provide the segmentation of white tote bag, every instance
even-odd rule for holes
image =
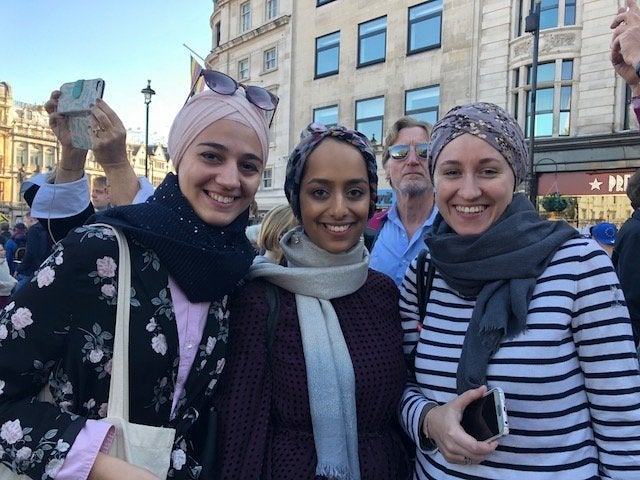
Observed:
[[[123,234],[113,227],[105,224],[94,225],[113,229],[119,246],[117,316],[114,338],[114,347],[107,418],[104,420],[114,425],[117,432],[108,454],[148,470],[161,479],[165,479],[168,473],[175,434],[175,429],[136,424],[129,422],[129,387],[128,376],[129,354],[129,328],[131,267],[128,243]],[[17,475],[0,463],[0,480],[28,480],[27,475]],[[44,390],[48,394],[48,384]]]

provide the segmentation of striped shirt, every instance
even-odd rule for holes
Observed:
[[[627,307],[609,257],[589,239],[574,239],[567,242],[557,251],[548,267],[538,279],[529,306],[526,331],[511,339],[504,340],[487,367],[488,388],[500,386],[505,392],[510,434],[500,439],[498,448],[480,465],[449,464],[439,452],[417,450],[416,479],[442,479],[569,480],[604,478],[640,479],[640,376]],[[417,341],[415,365],[416,383],[406,387],[401,406],[403,427],[418,445],[420,412],[428,401],[446,403],[456,397],[456,371],[464,338],[475,300],[464,299],[448,286],[436,271],[423,326],[419,328],[416,299],[414,260],[401,286],[400,310],[403,323],[405,354],[410,353]]]

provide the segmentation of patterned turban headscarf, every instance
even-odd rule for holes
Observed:
[[[269,148],[269,128],[267,119],[263,111],[249,102],[245,96],[244,89],[240,88],[232,95],[222,95],[208,89],[191,97],[176,116],[170,130],[168,138],[168,148],[171,159],[177,172],[185,152],[189,146],[201,132],[215,122],[222,119],[231,120],[253,129],[257,136],[261,145],[263,165],[267,163]]]
[[[350,144],[359,150],[365,160],[370,190],[370,199],[369,218],[375,213],[375,204],[377,197],[377,184],[378,180],[375,154],[366,136],[356,130],[352,130],[340,125],[329,127],[316,123],[311,123],[301,134],[301,140],[291,153],[288,160],[284,189],[287,198],[296,218],[300,219],[301,215],[299,194],[301,182],[307,160],[309,156],[316,146],[326,138],[330,138]]]
[[[428,159],[431,176],[433,178],[436,162],[439,155],[444,147],[452,140],[466,133],[471,134],[484,140],[497,150],[507,161],[515,175],[515,186],[519,185],[527,176],[529,160],[528,151],[523,133],[517,121],[506,111],[497,105],[490,103],[478,102],[454,107],[441,119],[436,123],[432,131],[429,143]]]

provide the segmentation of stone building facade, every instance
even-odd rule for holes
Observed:
[[[257,199],[262,211],[285,201],[282,189],[287,155],[299,138],[299,133],[309,122],[339,123],[362,130],[375,142],[379,153],[386,130],[395,119],[407,113],[433,122],[454,105],[475,101],[491,101],[513,112],[528,136],[530,129],[531,74],[533,59],[533,34],[526,31],[526,19],[532,7],[530,0],[396,0],[215,0],[211,18],[212,50],[205,60],[207,68],[221,70],[245,83],[265,86],[281,98],[273,126],[270,158]],[[627,176],[640,166],[640,141],[636,122],[629,107],[629,93],[623,81],[615,76],[609,60],[611,32],[609,26],[618,6],[617,0],[546,0],[540,4],[540,16],[533,167],[532,171],[539,197],[557,190],[571,198],[573,208],[564,216],[578,227],[604,219],[621,224],[631,210],[623,191]],[[389,191],[380,168],[381,194]]]

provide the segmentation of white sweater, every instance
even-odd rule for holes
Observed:
[[[511,434],[499,440],[499,447],[480,465],[449,464],[439,452],[418,451],[416,463],[417,478],[439,480],[469,478],[517,480],[574,480],[598,478],[600,466],[602,478],[640,479],[640,377],[628,311],[609,257],[589,239],[573,239],[563,245],[538,280],[529,307],[526,331],[514,338],[503,342],[488,366],[487,383],[489,387],[500,386],[505,392]],[[405,353],[409,353],[419,336],[415,366],[417,386],[408,385],[404,394],[401,413],[404,428],[417,444],[420,412],[428,400],[445,403],[456,397],[456,371],[463,341],[474,303],[457,295],[436,272],[423,327],[419,333],[416,306],[414,260],[402,284],[400,305],[405,335]]]

